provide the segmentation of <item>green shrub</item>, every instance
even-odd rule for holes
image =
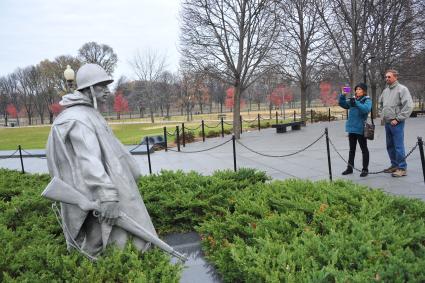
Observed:
[[[140,177],[139,184],[141,193],[156,228],[160,235],[171,232],[200,231],[205,254],[216,266],[226,282],[421,282],[425,281],[425,205],[422,201],[390,196],[346,181],[316,182],[293,180],[271,182],[265,173],[249,169],[240,169],[237,173],[230,171],[217,171],[211,176],[203,176],[194,172],[190,173],[163,171],[159,174]],[[130,243],[123,251],[110,246],[97,262],[91,262],[77,252],[67,252],[62,232],[50,208],[50,202],[41,198],[40,194],[51,178],[46,175],[31,175],[0,169],[0,243],[1,249],[0,282],[178,282],[182,266],[170,264],[168,255],[156,248],[142,255]]]
[[[181,266],[170,264],[170,257],[156,248],[142,255],[130,244],[122,251],[113,247],[108,248],[105,255],[101,256],[97,262],[91,262],[79,253],[67,251],[64,237],[51,209],[51,202],[39,196],[51,178],[47,175],[36,175],[20,174],[19,172],[0,169],[0,245],[1,249],[0,272],[0,282],[137,282],[179,282]]]
[[[207,138],[216,137],[220,136],[221,135],[221,131],[212,130],[208,130],[210,131],[207,131],[206,136]]]
[[[193,131],[185,131],[185,143],[187,143],[194,142],[195,138],[195,133],[194,135]],[[180,133],[179,137],[180,143],[181,145],[183,142],[183,133]]]
[[[374,281],[393,282],[423,282],[425,278],[425,205],[422,201],[389,196],[380,191],[367,189],[345,181],[327,182],[312,182],[296,180],[278,181],[268,184],[257,184],[235,194],[234,210],[227,210],[223,216],[207,219],[199,228],[208,257],[217,267],[226,282],[370,282]]]
[[[313,120],[314,122],[325,121],[329,121],[329,114],[328,112],[324,112],[312,111],[313,115]],[[331,121],[335,121],[336,120],[336,116],[333,116],[331,113],[330,119]]]

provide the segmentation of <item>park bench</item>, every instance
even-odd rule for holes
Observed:
[[[221,118],[226,119],[226,114],[218,114],[217,116],[220,121]]]
[[[425,110],[415,110],[411,113],[410,117],[418,117],[418,113],[420,115],[425,115]]]
[[[287,128],[287,127],[291,127],[292,130],[300,130],[302,125],[304,125],[303,121],[295,121],[293,122],[284,123],[276,124],[272,124],[272,128],[276,128],[276,132],[279,133],[285,133]]]

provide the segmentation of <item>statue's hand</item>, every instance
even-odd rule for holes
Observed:
[[[118,201],[109,201],[105,202],[101,202],[100,207],[100,211],[101,215],[100,216],[100,222],[104,221],[110,225],[114,225],[116,220],[119,216],[119,205]]]

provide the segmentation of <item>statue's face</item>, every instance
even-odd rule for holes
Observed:
[[[97,85],[93,87],[94,92],[94,96],[95,94],[97,100],[103,103],[107,102],[106,101],[106,100],[111,93],[109,90],[108,86]]]

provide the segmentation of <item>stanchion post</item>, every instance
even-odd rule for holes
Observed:
[[[293,119],[295,122],[296,120],[296,110],[294,110]]]
[[[165,126],[163,127],[164,133],[164,137],[165,149],[166,153],[168,151],[167,138],[167,130]]]
[[[18,145],[20,159],[21,165],[22,174],[25,174],[24,166],[23,161],[22,153],[21,149],[21,145]]]
[[[243,131],[242,116],[242,115],[240,115],[239,119],[240,117],[240,133],[241,135]]]
[[[332,121],[331,120],[331,110],[332,109],[328,108],[328,122]]]
[[[331,163],[330,152],[329,143],[328,128],[325,128],[326,141],[327,151],[328,166],[329,172],[329,178],[331,182],[332,180],[332,172]]]
[[[176,140],[177,144],[177,148],[180,153],[180,139],[179,126],[176,126],[176,136],[177,142]]]
[[[149,173],[152,174],[151,161],[150,156],[149,141],[149,136],[147,136],[146,141],[147,139],[146,145],[147,151],[148,161],[149,169]]]
[[[182,142],[184,148],[185,146],[185,127],[183,122],[182,124]]]
[[[224,136],[224,119],[225,118],[221,117],[221,134],[223,138]]]
[[[311,124],[313,124],[314,119],[313,114],[314,116],[313,112],[314,114],[313,109],[310,110],[310,114],[311,118],[310,116],[311,120]]]
[[[257,115],[258,123],[258,129],[260,132],[261,128],[261,125],[260,114]]]
[[[424,180],[424,184],[425,182],[425,159],[424,155],[423,142],[422,137],[418,137],[417,140],[418,138],[418,144],[420,153],[422,168]]]
[[[277,110],[275,114],[276,120],[276,124],[280,123],[278,121],[278,114]]]
[[[205,141],[205,129],[204,120],[202,120],[201,123],[202,137],[204,143]]]
[[[233,148],[233,155],[234,167],[234,171],[237,172],[236,154],[235,136],[233,134],[232,138]]]

